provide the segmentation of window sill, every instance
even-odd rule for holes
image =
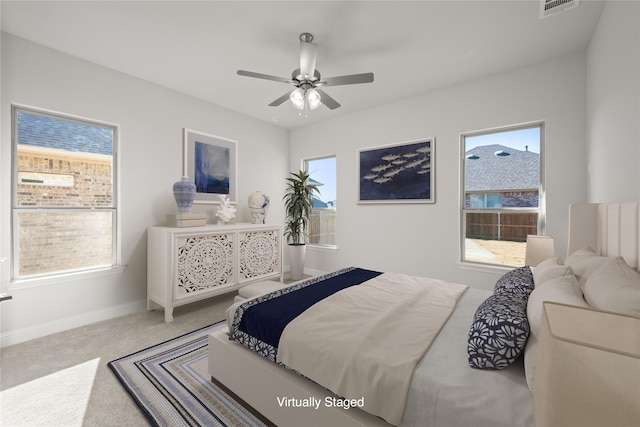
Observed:
[[[333,245],[321,245],[307,244],[307,248],[310,250],[314,250],[330,252],[337,252],[338,248],[337,246]]]
[[[65,273],[52,275],[18,279],[12,281],[5,287],[8,291],[24,289],[49,285],[53,285],[75,281],[84,280],[98,277],[102,277],[111,275],[120,274],[126,269],[126,265],[121,265],[96,269]]]
[[[488,264],[476,263],[465,261],[458,261],[457,264],[459,269],[465,270],[478,271],[482,272],[497,273],[503,274],[514,269],[519,267],[493,264]]]

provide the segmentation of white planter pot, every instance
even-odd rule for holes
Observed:
[[[304,265],[306,253],[306,245],[295,245],[289,244],[289,255],[290,271],[291,279],[295,281],[302,279],[304,274]]]

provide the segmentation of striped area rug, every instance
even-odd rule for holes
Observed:
[[[214,324],[110,362],[108,364],[127,391],[137,403],[152,425],[157,426],[243,426],[260,427],[269,425],[268,420],[262,420],[238,399],[211,381],[208,371],[208,334],[217,329],[224,327],[226,322],[222,321]]]

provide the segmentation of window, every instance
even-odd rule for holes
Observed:
[[[117,220],[115,188],[117,132],[116,126],[20,107],[12,107],[13,131],[13,170],[12,221],[13,279],[27,278],[115,266],[118,259],[116,240]]]
[[[524,265],[526,238],[528,234],[544,234],[544,197],[542,152],[544,128],[542,122],[462,135],[462,187],[462,261],[497,265],[518,266]]]
[[[311,181],[317,184],[319,192],[319,196],[314,198],[309,229],[309,244],[332,247],[336,247],[336,217],[337,213],[336,200],[336,156],[311,159],[304,160],[304,168],[309,172]]]

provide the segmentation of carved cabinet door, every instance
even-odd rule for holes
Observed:
[[[234,233],[222,233],[202,236],[176,236],[176,242],[177,258],[175,298],[179,299],[188,297],[209,291],[213,288],[219,287],[235,283],[234,270]]]
[[[281,271],[280,260],[281,259],[280,252],[281,248],[280,241],[280,229],[272,230],[248,231],[239,233],[239,273],[238,281],[242,282],[259,278],[263,276],[272,275]]]

